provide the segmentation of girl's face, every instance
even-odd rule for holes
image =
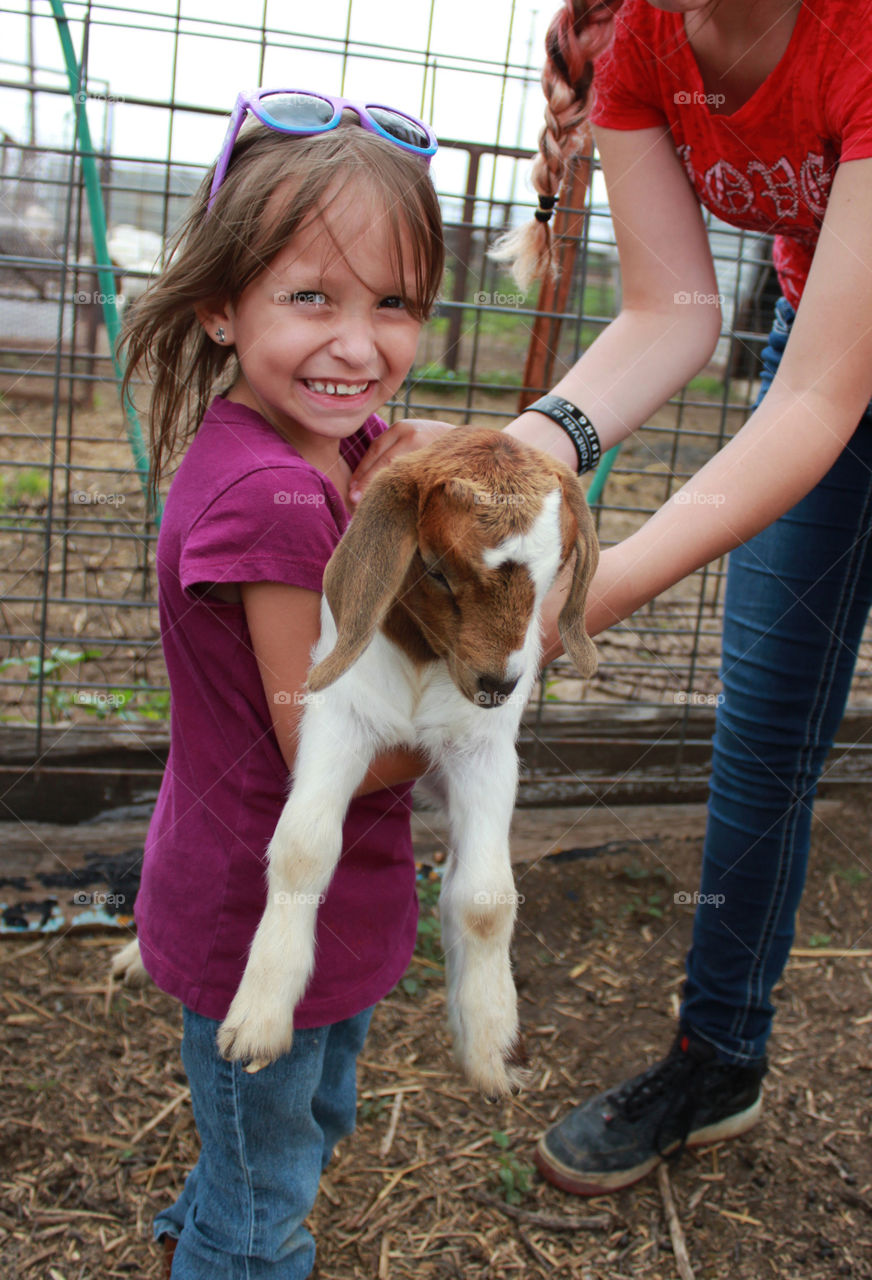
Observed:
[[[300,232],[243,292],[237,301],[208,316],[208,332],[223,326],[227,342],[234,343],[241,371],[227,398],[257,410],[294,446],[313,461],[336,454],[339,440],[353,434],[368,417],[396,393],[413,361],[421,325],[403,305],[388,219],[374,198],[360,198],[360,191],[336,199],[328,211]],[[403,254],[407,280],[413,277],[410,251]]]

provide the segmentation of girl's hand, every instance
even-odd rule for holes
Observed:
[[[434,441],[442,432],[453,429],[450,424],[434,420],[407,419],[396,422],[372,443],[351,478],[350,499],[355,506],[378,471],[404,454],[424,447]]]

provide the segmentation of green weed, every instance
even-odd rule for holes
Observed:
[[[516,1153],[511,1148],[509,1135],[502,1131],[492,1131],[491,1135],[496,1145],[502,1153],[499,1157],[498,1166],[492,1177],[497,1182],[502,1197],[508,1204],[519,1205],[524,1197],[531,1189],[534,1170],[521,1162]]]

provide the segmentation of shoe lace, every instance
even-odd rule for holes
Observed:
[[[683,1046],[680,1037],[666,1058],[618,1088],[610,1096],[610,1104],[630,1122],[636,1121],[648,1111],[652,1104],[668,1099],[667,1105],[662,1108],[661,1117],[653,1138],[654,1147],[662,1156],[661,1141],[665,1124],[669,1125],[668,1143],[671,1155],[678,1155],[684,1148],[701,1092],[702,1080],[701,1064],[692,1050]],[[677,1138],[678,1143],[673,1152],[672,1147]]]

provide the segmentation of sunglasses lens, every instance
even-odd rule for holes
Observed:
[[[295,130],[317,129],[327,124],[334,118],[334,108],[329,101],[312,95],[300,93],[277,93],[262,96],[259,105],[264,114],[282,129]]]
[[[427,134],[420,124],[409,118],[388,109],[377,106],[367,106],[370,115],[382,129],[392,137],[408,145],[425,150],[429,150],[431,146],[430,140]]]

